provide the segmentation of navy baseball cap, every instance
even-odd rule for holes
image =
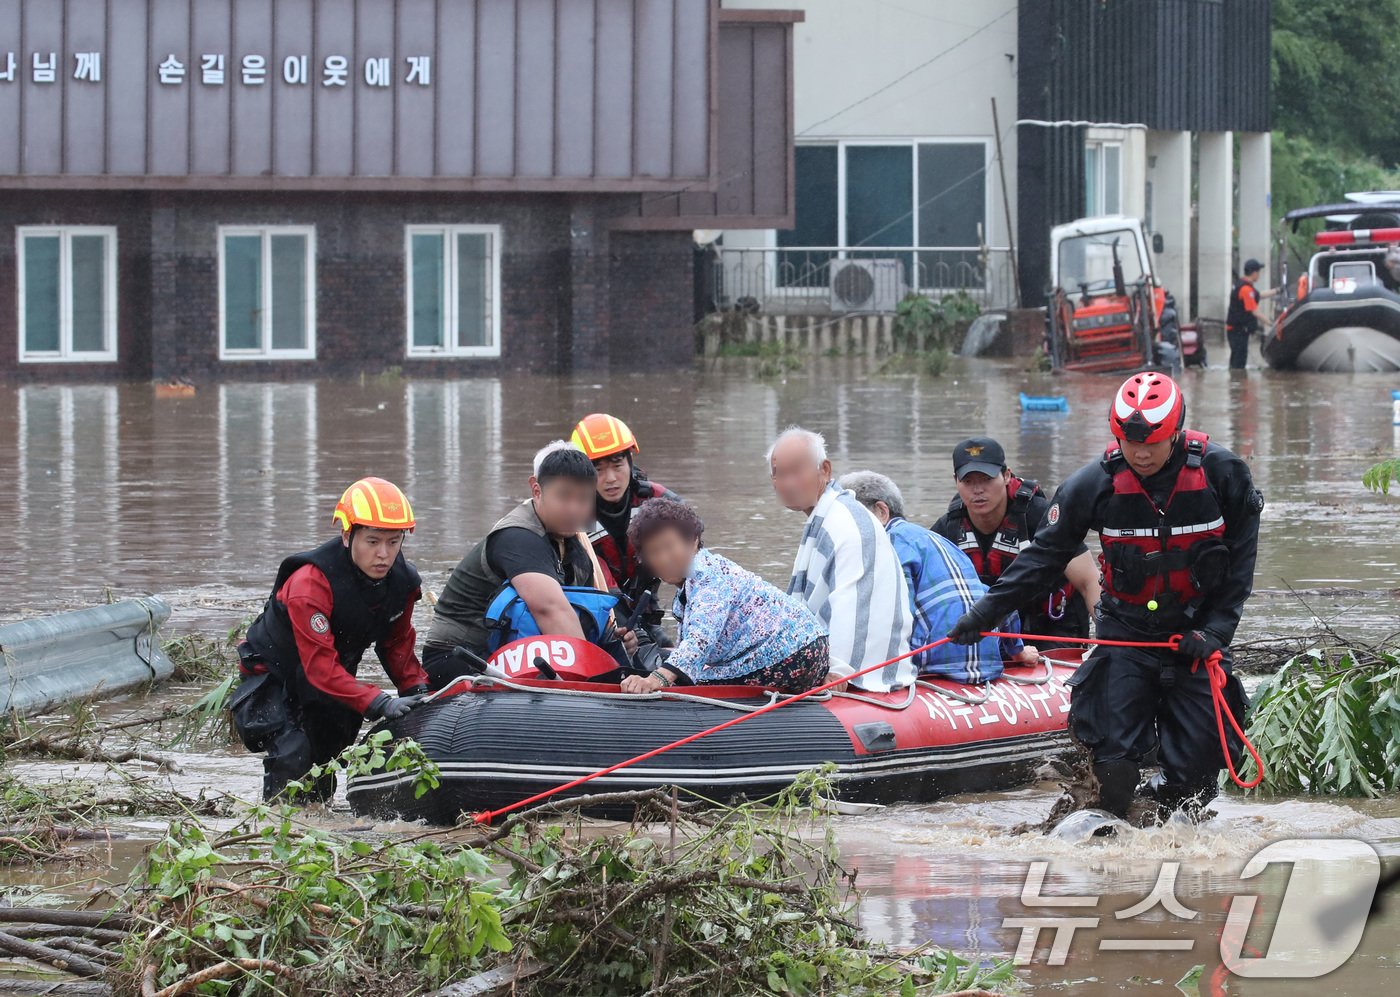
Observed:
[[[953,450],[953,467],[957,480],[961,480],[971,473],[981,473],[991,477],[999,476],[1006,467],[1006,461],[1004,451],[1000,444],[989,438],[971,438],[958,444]]]
[[[1263,270],[1263,265],[1258,259],[1250,258],[1243,264],[1242,273],[1247,275],[1253,273]]]

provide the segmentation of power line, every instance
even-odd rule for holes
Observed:
[[[1017,12],[1017,6],[1011,6],[1003,13],[934,55],[927,60],[911,68],[886,84],[807,127],[795,137],[800,137],[844,114],[854,108],[887,91],[930,65],[954,51],[1008,17]]]

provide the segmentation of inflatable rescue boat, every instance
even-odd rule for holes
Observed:
[[[1057,651],[1034,665],[1008,665],[1002,678],[975,687],[937,678],[886,694],[851,689],[804,698],[561,793],[560,797],[672,786],[710,801],[763,798],[781,790],[807,769],[834,762],[836,799],[856,803],[928,802],[952,793],[1006,788],[1029,782],[1041,761],[1068,748],[1069,679],[1081,653]],[[616,664],[584,642],[546,637],[519,641],[496,652],[486,673],[462,677],[400,720],[386,724],[396,738],[413,738],[441,769],[441,785],[417,798],[413,772],[378,772],[351,780],[348,801],[357,813],[452,825],[462,816],[503,807],[789,697],[751,686],[687,686],[639,696],[620,693]],[[590,811],[599,816],[628,816],[602,808]]]
[[[1262,344],[1262,356],[1273,368],[1339,372],[1400,370],[1400,204],[1367,204],[1361,214],[1338,214],[1348,207],[1356,213],[1358,205],[1331,205],[1292,211],[1283,220],[1295,227],[1308,218],[1326,217],[1330,227],[1313,238],[1318,249],[1294,290],[1296,299],[1287,304]]]

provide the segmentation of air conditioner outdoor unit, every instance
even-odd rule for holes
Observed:
[[[896,259],[858,259],[854,260],[833,260],[830,265],[830,303],[832,311],[894,312],[907,291],[905,282],[903,261]]]

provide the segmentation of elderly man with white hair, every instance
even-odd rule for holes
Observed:
[[[912,618],[903,570],[884,528],[851,492],[833,483],[832,466],[821,434],[793,426],[779,435],[766,455],[774,489],[786,508],[807,513],[808,519],[797,552],[787,592],[803,601],[829,629],[831,658],[859,670],[908,652]],[[854,681],[866,690],[881,691],[912,684],[917,671],[907,658]]]
[[[905,519],[904,499],[897,485],[888,477],[868,469],[844,474],[838,484],[847,489],[884,525],[903,569],[914,622],[910,646],[917,648],[935,642],[988,591],[968,557],[953,542]],[[1034,661],[1038,655],[1037,649],[1024,647],[1019,639],[986,638],[970,646],[947,644],[919,652],[912,658],[920,674],[939,676],[970,684],[984,683],[1002,675],[1004,660]],[[998,628],[1006,632],[1020,632],[1019,618],[1014,614]]]

